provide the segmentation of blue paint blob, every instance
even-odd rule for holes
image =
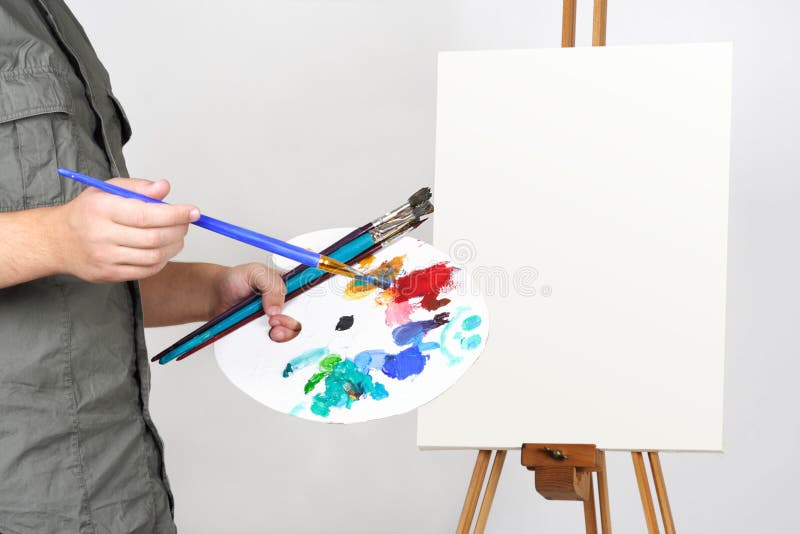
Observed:
[[[398,346],[403,346],[409,344],[419,344],[424,336],[430,331],[447,323],[449,319],[449,313],[446,312],[435,315],[433,319],[427,320],[410,322],[395,328],[392,332],[393,339]]]
[[[476,334],[469,337],[462,339],[460,343],[462,348],[466,350],[473,350],[480,346],[482,339],[480,335]]]
[[[473,330],[481,325],[482,321],[481,317],[477,315],[473,315],[463,320],[461,327],[464,331],[469,331]]]
[[[368,350],[358,353],[353,360],[357,368],[362,372],[366,373],[370,369],[380,369],[383,365],[386,354],[386,352],[382,350]]]
[[[421,373],[427,362],[430,356],[422,354],[418,346],[414,345],[395,355],[387,354],[382,369],[383,373],[392,378],[403,380],[407,378]]]

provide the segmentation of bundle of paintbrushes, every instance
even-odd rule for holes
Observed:
[[[431,193],[430,188],[423,188],[410,197],[408,202],[359,228],[351,232],[323,250],[319,254],[347,265],[353,265],[368,257],[419,226],[434,209],[430,201]],[[176,359],[181,360],[258,318],[264,315],[260,294],[254,294],[203,325],[158,354],[151,360],[164,364]],[[286,301],[293,299],[330,278],[333,274],[305,265],[300,265],[281,276],[286,286]]]

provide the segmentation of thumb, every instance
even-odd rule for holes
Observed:
[[[115,178],[107,182],[112,184],[135,192],[158,200],[162,200],[166,197],[170,190],[170,183],[166,180],[150,181],[150,180],[131,178]]]

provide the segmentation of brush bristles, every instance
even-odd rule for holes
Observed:
[[[433,205],[429,200],[412,207],[413,214],[416,220],[426,215],[433,213],[434,209]]]
[[[412,208],[416,208],[417,206],[426,202],[430,199],[432,195],[430,187],[424,187],[419,190],[411,196],[409,198],[409,203]]]
[[[365,275],[360,278],[367,283],[373,285],[382,289],[388,289],[391,285],[391,281],[383,277],[376,277],[368,275]]]

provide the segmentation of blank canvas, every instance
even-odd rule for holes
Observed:
[[[603,449],[721,451],[722,445],[723,389],[732,48],[730,44],[682,45],[498,51],[447,52],[440,54],[437,114],[434,244],[460,262],[487,299],[492,325],[484,355],[452,389],[419,410],[418,443],[421,448],[518,448],[524,442],[595,443]]]

